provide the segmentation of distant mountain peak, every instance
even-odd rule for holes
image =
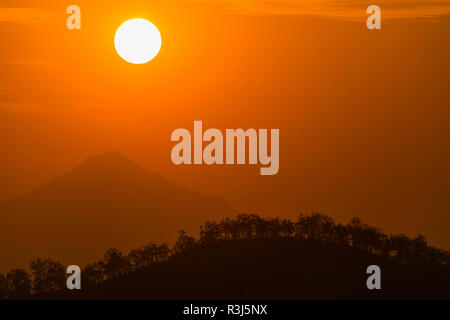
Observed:
[[[81,171],[86,170],[90,171],[103,172],[107,171],[109,172],[116,171],[118,172],[132,170],[134,171],[139,170],[144,170],[150,172],[125,155],[117,151],[112,150],[98,155],[87,158],[82,163],[75,167],[72,171]]]
[[[1,204],[0,209],[2,220],[0,227],[0,271],[20,265],[26,265],[33,257],[44,256],[51,256],[65,263],[85,263],[102,254],[109,247],[116,247],[122,250],[128,250],[151,241],[174,241],[177,236],[177,231],[183,229],[193,234],[198,231],[198,225],[204,221],[232,215],[234,211],[221,199],[186,190],[169,181],[158,174],[148,170],[117,151],[109,151],[87,159],[73,169],[34,191]]]
[[[109,162],[107,163],[116,162],[120,162],[133,163],[135,162],[123,154],[117,151],[113,150],[111,150],[98,155],[92,156],[87,158],[84,162]]]

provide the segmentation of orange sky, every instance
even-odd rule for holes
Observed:
[[[70,31],[65,28],[65,9],[70,3],[43,1],[0,1],[0,133],[0,199],[6,199],[33,189],[75,166],[85,158],[112,149],[122,152],[146,167],[189,189],[221,196],[237,209],[269,215],[292,216],[299,212],[321,211],[341,221],[356,216],[389,232],[424,233],[434,244],[450,248],[450,147],[450,64],[449,59],[450,1],[380,1],[383,19],[381,31],[368,31],[365,25],[365,5],[359,1],[209,1],[133,1],[111,3],[102,1],[76,1],[82,11],[82,31]],[[280,173],[273,177],[259,176],[259,166],[177,167],[170,161],[170,133],[177,128],[184,127],[192,130],[193,120],[202,120],[205,128],[280,128]],[[114,51],[114,33],[121,23],[136,16],[151,20],[161,32],[163,45],[160,54],[148,64],[136,66],[124,62]]]

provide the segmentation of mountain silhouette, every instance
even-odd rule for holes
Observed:
[[[110,246],[125,250],[145,244],[150,238],[154,241],[175,241],[179,229],[183,229],[194,234],[198,232],[198,225],[205,220],[221,217],[235,213],[223,200],[183,189],[160,176],[143,168],[118,152],[113,151],[89,158],[66,174],[59,177],[35,191],[8,201],[0,203],[0,213],[2,222],[0,226],[0,271],[14,267],[24,267],[32,259],[38,257],[54,257],[64,263],[82,265],[98,257]]]

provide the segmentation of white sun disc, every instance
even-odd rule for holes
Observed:
[[[161,46],[161,37],[160,33],[154,24],[147,20],[136,18],[124,22],[118,29],[115,36],[115,48],[120,57],[126,61],[135,64],[144,64],[156,57],[160,50]]]

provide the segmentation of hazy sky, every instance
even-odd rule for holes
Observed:
[[[383,10],[383,19],[399,19],[434,18],[444,16],[450,14],[450,1],[446,0],[426,1],[398,0],[382,0],[369,3],[363,0],[192,0],[193,2],[197,1],[212,2],[223,5],[226,8],[235,12],[245,14],[289,15],[311,16],[359,21],[363,20],[362,15],[370,4],[374,4],[380,6]]]
[[[59,1],[0,1],[0,133],[0,198],[5,199],[32,190],[75,166],[85,158],[111,149],[120,151],[144,166],[187,188],[222,197],[239,210],[277,216],[293,216],[300,212],[321,211],[341,221],[357,216],[390,232],[423,233],[435,244],[450,248],[448,229],[450,222],[450,100],[448,87],[450,74],[449,13],[450,1],[379,1],[383,17],[381,30],[369,31],[365,24],[367,3],[359,1],[128,1],[76,1],[82,11],[82,30],[70,31],[65,28],[66,6]],[[170,132],[182,127],[192,130],[193,120],[202,120],[205,128],[280,128],[280,173],[272,177],[259,176],[259,166],[177,167],[170,161]],[[135,17],[148,18],[161,32],[163,45],[158,57],[146,65],[136,66],[124,62],[114,51],[114,33],[122,22]]]

